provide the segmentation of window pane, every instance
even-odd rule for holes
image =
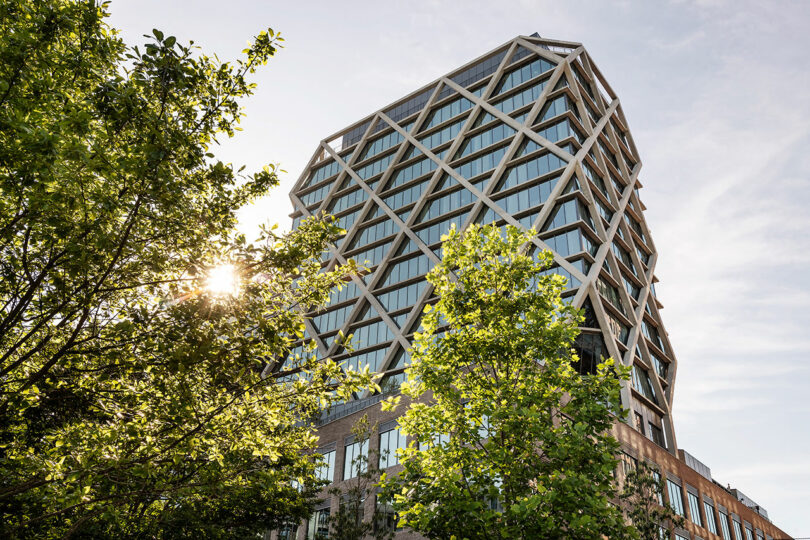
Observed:
[[[677,515],[681,516],[685,516],[683,504],[682,491],[681,486],[668,479],[667,481],[668,487],[669,502],[670,506]]]

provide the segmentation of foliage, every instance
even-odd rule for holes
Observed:
[[[319,362],[308,353],[283,366],[279,361],[304,328],[298,308],[325,305],[331,289],[357,270],[351,265],[320,274],[319,252],[341,231],[325,221],[311,221],[287,236],[266,228],[255,246],[234,232],[236,210],[279,183],[274,166],[249,176],[216,159],[209,150],[221,135],[230,136],[238,129],[242,99],[252,93],[251,73],[275,54],[281,38],[271,30],[260,33],[235,65],[218,61],[155,30],[144,50],[128,48],[104,22],[107,5],[67,0],[8,0],[0,5],[0,357],[0,537],[242,536],[308,514],[320,485],[314,480],[315,463],[304,456],[316,444],[305,419],[333,400],[346,397],[360,385],[373,385],[370,374],[344,373],[332,362]],[[205,270],[223,261],[235,265],[241,289],[237,297],[217,297],[204,291]],[[298,479],[302,490],[292,489],[291,480]]]
[[[370,519],[366,519],[364,508],[366,500],[376,498],[377,484],[380,474],[378,464],[379,452],[368,452],[368,454],[361,453],[352,460],[351,467],[355,474],[354,478],[344,483],[343,488],[335,487],[329,490],[330,494],[339,498],[340,502],[337,512],[330,516],[330,540],[363,540],[369,538],[376,540],[392,540],[394,535],[393,529],[388,527],[387,516],[378,510],[376,505]],[[377,425],[370,426],[366,414],[353,425],[352,434],[355,442],[368,445],[370,438],[377,430]]]
[[[402,474],[382,481],[405,525],[430,538],[624,538],[632,536],[620,510],[611,501],[617,496],[612,475],[619,443],[610,435],[611,424],[623,414],[620,399],[620,379],[628,376],[627,370],[606,360],[594,375],[580,375],[570,365],[577,359],[571,347],[582,315],[561,299],[565,279],[547,271],[552,261],[549,251],[532,258],[523,248],[535,232],[524,233],[513,227],[473,226],[463,234],[451,229],[443,245],[443,261],[427,275],[439,300],[423,317],[421,332],[417,334],[403,394],[414,400],[399,421],[401,428],[415,439],[401,454]]]
[[[644,540],[657,540],[661,538],[669,538],[676,527],[683,527],[685,520],[680,516],[669,506],[664,503],[664,480],[658,469],[645,462],[641,461],[625,475],[624,482],[620,495],[620,499],[628,517],[640,538]]]

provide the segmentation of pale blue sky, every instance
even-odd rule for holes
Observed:
[[[250,36],[269,26],[285,35],[286,46],[257,77],[257,94],[247,102],[244,131],[217,150],[219,157],[255,169],[270,161],[289,171],[273,195],[243,212],[243,227],[250,232],[263,220],[289,227],[287,192],[323,138],[521,33],[583,42],[620,98],[644,164],[641,176],[647,221],[660,254],[657,291],[665,306],[663,317],[679,362],[673,415],[679,445],[709,465],[719,483],[730,483],[767,508],[774,522],[794,536],[810,536],[810,330],[810,76],[810,2],[723,0],[610,2],[604,1],[329,2],[113,0],[111,21],[133,45],[155,27],[228,60],[236,57]]]

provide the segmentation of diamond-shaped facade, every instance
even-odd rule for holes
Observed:
[[[580,369],[588,370],[601,355],[612,356],[633,367],[633,379],[624,392],[625,405],[634,411],[628,420],[674,453],[675,447],[669,412],[676,363],[661,321],[653,287],[656,250],[646,225],[638,192],[641,165],[619,102],[585,51],[574,44],[553,44],[535,37],[519,37],[323,142],[291,193],[296,220],[321,213],[333,214],[347,233],[323,256],[326,267],[352,258],[367,265],[371,271],[334,295],[329,310],[312,314],[307,333],[317,344],[319,355],[386,373],[386,384],[396,384],[407,361],[407,350],[425,304],[431,301],[433,291],[423,276],[440,258],[440,238],[454,223],[460,229],[472,223],[498,223],[536,229],[535,248],[553,250],[556,272],[567,277],[572,304],[586,309],[585,327],[577,344],[582,358]],[[345,354],[335,338],[338,331],[354,334],[354,352]]]
[[[532,249],[553,251],[555,272],[568,278],[567,299],[585,311],[585,320],[576,345],[581,359],[578,369],[589,372],[603,355],[615,358],[632,368],[632,377],[623,388],[622,399],[629,412],[627,420],[614,426],[625,471],[640,459],[656,463],[667,483],[666,503],[682,509],[688,520],[676,533],[682,538],[732,537],[729,531],[746,530],[749,538],[782,538],[788,536],[769,522],[766,511],[748,498],[714,481],[709,468],[676,446],[671,417],[672,394],[677,363],[660,317],[661,306],[654,289],[657,252],[643,215],[644,207],[639,197],[641,163],[618,99],[581,44],[522,35],[321,142],[291,193],[295,226],[308,215],[333,214],[348,233],[322,254],[326,269],[352,258],[367,265],[369,272],[333,294],[329,308],[309,314],[306,339],[316,342],[318,355],[384,374],[384,389],[394,393],[408,361],[408,350],[425,305],[435,298],[423,275],[441,259],[440,237],[454,224],[461,229],[472,223],[510,224],[537,231]],[[329,465],[319,475],[343,490],[352,478],[351,459],[359,453],[379,452],[381,468],[396,467],[395,449],[407,443],[396,429],[396,413],[380,411],[379,396],[361,396],[324,412],[319,421],[320,452]],[[340,503],[325,491],[324,499],[304,527],[288,526],[270,538],[313,538],[329,532],[329,516]],[[359,414],[368,414],[378,429],[364,447],[350,433]],[[353,334],[353,351],[345,351],[336,336]],[[378,502],[370,496],[364,503],[369,516]],[[422,538],[404,530],[396,538]],[[300,344],[292,354],[308,354]]]

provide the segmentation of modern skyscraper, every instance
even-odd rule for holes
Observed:
[[[632,378],[621,394],[629,413],[627,424],[615,427],[630,459],[653,459],[671,478],[669,496],[680,501],[694,534],[734,538],[723,533],[735,518],[760,538],[787,537],[767,521],[765,513],[752,511],[711,479],[709,469],[677,447],[671,412],[677,361],[662,322],[654,287],[657,252],[645,220],[639,192],[641,163],[618,98],[581,44],[544,39],[536,35],[518,37],[323,141],[291,193],[295,221],[323,213],[333,214],[347,233],[323,255],[324,266],[331,267],[352,258],[367,265],[370,272],[334,294],[328,310],[312,314],[307,324],[308,339],[315,340],[318,355],[384,373],[383,388],[394,392],[408,361],[408,348],[424,306],[432,301],[432,289],[423,276],[440,259],[440,238],[453,224],[462,229],[472,223],[509,224],[538,230],[533,249],[553,251],[555,272],[568,278],[567,298],[587,315],[576,345],[581,358],[579,369],[589,372],[603,355],[632,366]],[[346,469],[347,455],[365,450],[342,438],[349,433],[350,416],[362,409],[378,415],[379,396],[358,396],[356,400],[324,414],[320,437],[338,472]],[[383,425],[377,445],[405,444],[393,427]],[[336,338],[339,331],[354,335],[354,350],[347,353]]]

